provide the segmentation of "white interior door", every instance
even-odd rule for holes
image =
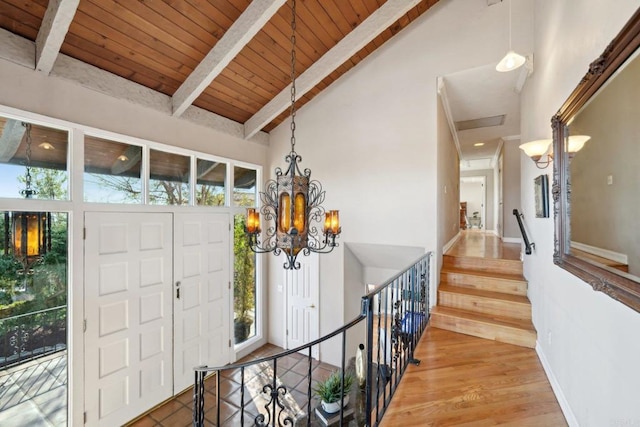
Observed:
[[[287,349],[292,349],[305,344],[319,338],[319,260],[317,254],[311,252],[310,256],[299,256],[300,270],[284,270],[287,293],[287,326],[286,337]],[[319,357],[318,346],[312,348],[312,356],[317,359]]]
[[[87,419],[86,425],[101,426],[121,425],[172,395],[172,318],[171,314],[172,262],[172,215],[144,213],[85,213],[85,308],[86,318],[85,341],[85,407]]]
[[[200,365],[217,366],[230,363],[230,282],[229,247],[230,223],[228,214],[185,214],[175,214],[175,274],[173,295],[174,301],[174,380],[176,393],[192,385],[194,380],[193,368]]]

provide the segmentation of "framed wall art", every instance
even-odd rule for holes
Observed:
[[[534,179],[535,195],[535,209],[537,218],[549,218],[549,196],[548,187],[549,187],[547,175],[540,175]]]

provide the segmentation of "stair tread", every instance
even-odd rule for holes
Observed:
[[[442,266],[441,273],[449,273],[469,275],[483,277],[494,278],[498,279],[518,281],[523,282],[527,282],[523,275],[516,274],[502,273],[491,271],[487,271],[467,269],[458,268],[446,266]]]
[[[506,301],[513,303],[525,304],[530,305],[530,301],[526,296],[510,294],[501,292],[489,291],[466,287],[447,284],[447,282],[441,282],[438,288],[438,292],[442,291],[443,292],[454,293],[484,298]]]
[[[536,333],[533,323],[529,320],[494,315],[482,314],[471,311],[441,306],[436,306],[431,310],[431,315],[441,315],[460,318],[473,321],[500,326],[528,331]]]

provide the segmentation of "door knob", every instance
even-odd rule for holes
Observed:
[[[307,307],[309,308],[315,308],[315,305],[313,304],[309,306]]]

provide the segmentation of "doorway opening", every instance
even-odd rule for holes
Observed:
[[[466,229],[486,230],[486,176],[469,176],[460,178],[460,203],[466,203]]]

